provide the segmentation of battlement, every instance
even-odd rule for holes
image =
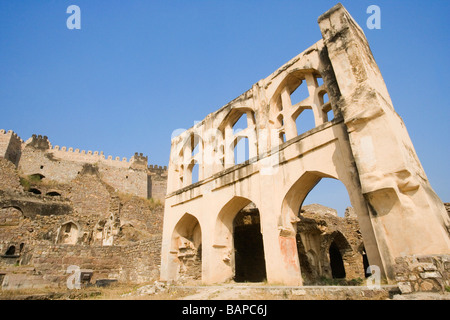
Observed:
[[[167,174],[167,166],[149,165],[148,164],[148,168],[147,166],[149,172],[159,175],[162,175]]]
[[[37,149],[44,150],[50,149],[50,143],[47,136],[45,136],[33,134],[31,138],[30,139],[26,141],[26,145],[29,146],[31,146]]]
[[[124,193],[134,194],[139,196],[163,200],[166,192],[167,166],[148,165],[148,157],[141,153],[136,152],[130,158],[107,155],[102,151],[81,150],[77,148],[56,145],[52,145],[48,137],[44,135],[33,134],[28,140],[24,141],[13,130],[7,131],[1,129],[0,134],[0,156],[12,162],[23,175],[39,174],[49,179],[62,183],[68,183],[79,175],[86,164],[96,167],[103,180],[111,186]]]
[[[105,156],[104,151],[81,150],[77,148],[55,145],[54,147],[49,141],[47,136],[35,135],[34,133],[31,138],[25,142],[25,146],[31,146],[37,149],[43,150],[51,154],[56,158],[69,161],[88,163],[102,163],[109,166],[124,168],[128,168],[132,166],[136,167],[136,165],[147,165],[148,157],[137,153],[129,159],[125,157],[114,157],[111,155]]]
[[[62,146],[55,145],[50,148],[49,152],[53,154],[56,157],[66,160],[70,161],[83,162],[91,163],[102,162],[108,165],[123,167],[129,167],[132,163],[135,157],[131,157],[129,160],[125,157],[121,157],[118,156],[114,157],[111,155],[105,156],[104,152],[102,151],[81,150],[77,148]]]
[[[23,143],[23,140],[12,130],[10,130],[6,131],[5,129],[0,129],[0,139],[5,138],[3,137],[8,137],[19,140],[20,141]]]
[[[11,149],[18,149],[13,153],[20,154],[21,149],[29,146],[34,148],[40,150],[50,153],[56,158],[63,160],[87,163],[102,163],[106,165],[121,168],[132,168],[147,169],[153,173],[161,174],[167,171],[167,166],[148,165],[148,156],[144,156],[143,153],[136,152],[131,158],[108,155],[106,156],[103,151],[81,150],[77,148],[62,146],[57,145],[53,146],[47,136],[43,135],[33,134],[29,139],[25,141],[18,136],[18,134],[11,130],[0,129],[0,156],[7,158],[7,153],[12,153]]]
[[[0,133],[0,156],[12,162],[17,166],[21,153],[21,148],[23,141],[15,132],[11,130],[7,131],[1,128]]]

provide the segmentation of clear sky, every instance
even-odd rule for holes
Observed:
[[[129,0],[125,1],[59,0],[0,0],[0,128],[15,131],[24,141],[34,133],[48,136],[53,145],[103,152],[108,155],[130,158],[137,151],[149,156],[149,164],[168,165],[171,134],[176,129],[187,128],[249,89],[255,82],[266,77],[283,64],[322,38],[316,18],[338,2],[327,0],[239,0]],[[449,92],[450,22],[450,1],[384,0],[342,0],[341,2],[364,30],[387,85],[396,110],[403,119],[433,188],[443,201],[450,202],[449,145],[449,126],[450,110],[446,96]],[[74,4],[81,8],[81,30],[69,30],[66,25],[68,6]],[[381,29],[368,30],[366,8],[373,3],[381,8]]]

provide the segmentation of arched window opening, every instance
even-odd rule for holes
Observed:
[[[326,115],[327,113],[327,120],[330,121],[334,119],[334,113],[331,108],[327,111]]]
[[[199,175],[199,164],[196,162],[192,165],[191,170],[191,178],[192,176],[191,182],[192,184],[198,182],[200,180]]]
[[[198,154],[200,148],[199,147],[199,143],[197,143],[197,146],[196,144],[192,152],[192,156],[196,156],[194,155]]]
[[[277,128],[279,128],[285,125],[284,124],[283,114],[280,113],[277,118]]]
[[[291,99],[291,105],[294,105],[301,102],[309,97],[309,93],[307,85],[306,80],[303,80],[301,84],[293,91],[290,97]]]
[[[331,104],[328,97],[328,93],[324,90],[319,93],[319,98],[321,102],[322,106],[322,110],[325,114],[326,112],[326,120],[329,121],[333,120],[334,118],[334,113],[332,109]]]
[[[335,242],[334,240],[330,245],[329,249],[330,269],[331,267],[332,277],[335,279],[343,279],[347,276],[346,275],[344,264],[339,248]]]
[[[246,137],[242,137],[238,138],[234,148],[234,155],[235,165],[243,163],[248,160],[249,160],[249,139]]]
[[[321,77],[317,77],[316,80],[319,87],[323,85],[323,83],[324,83],[322,78]]]
[[[314,114],[312,110],[313,109],[305,109],[298,115],[295,121],[298,135],[302,134],[316,127],[315,122]]]
[[[328,93],[325,92],[322,97],[322,101],[324,105],[325,104],[329,102]]]
[[[263,282],[266,278],[266,272],[263,241],[261,231],[259,211],[253,203],[251,203],[238,212],[233,221],[233,229],[235,270],[234,280],[237,282]]]
[[[9,246],[9,247],[5,253],[6,256],[11,256],[15,255],[15,253],[16,249],[14,245],[13,245]]]
[[[63,224],[60,228],[57,243],[62,244],[71,244],[73,245],[77,243],[78,239],[78,228],[76,224],[72,222],[67,222],[69,223]]]
[[[248,126],[248,124],[247,113],[243,113],[237,121],[233,126],[233,132],[234,134],[238,132],[247,128]]]
[[[61,196],[61,194],[55,191],[52,191],[45,194],[48,196]]]
[[[31,188],[27,191],[34,194],[39,195],[42,193],[41,191],[35,188]]]

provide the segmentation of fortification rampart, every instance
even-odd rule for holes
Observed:
[[[153,198],[163,200],[166,192],[166,185],[167,167],[152,165],[148,166],[148,157],[140,153],[136,153],[128,159],[124,157],[105,156],[103,151],[82,150],[64,146],[52,145],[47,136],[33,134],[28,140],[24,141],[13,131],[0,130],[0,156],[12,161],[22,175],[33,175],[37,174],[48,179],[61,183],[68,183],[73,180],[88,166],[96,172],[103,180],[119,192],[132,194],[147,198]]]
[[[21,146],[23,141],[16,133],[11,130],[7,131],[7,133],[4,129],[0,129],[0,156],[11,161],[17,166],[20,156],[21,150]]]

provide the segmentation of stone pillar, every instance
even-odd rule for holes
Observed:
[[[284,127],[285,129],[286,141],[291,139],[297,136],[297,130],[295,125],[295,121],[292,119],[291,115],[291,111],[292,105],[289,90],[287,86],[283,89],[283,90],[281,94],[282,106],[283,110],[281,111],[283,115]]]
[[[350,145],[358,171],[362,193],[371,214],[371,220],[384,263],[384,267],[388,279],[394,279],[393,267],[397,257],[418,254],[448,254],[450,250],[450,242],[447,230],[450,225],[449,218],[442,203],[430,186],[402,120],[395,112],[385,84],[362,30],[342,5],[338,4],[320,17],[318,21],[339,88],[341,95],[337,105],[343,116],[349,135]]]
[[[272,284],[277,284],[293,286],[302,286],[302,280],[296,242],[296,234],[290,230],[279,228],[277,219],[278,215],[271,214],[278,211],[276,204],[282,203],[280,199],[277,199],[278,195],[274,191],[273,186],[277,184],[273,180],[281,177],[279,175],[273,175],[261,176],[260,185],[261,201],[258,208],[260,213],[261,225],[261,230],[263,237],[264,251],[266,266],[267,283]]]

